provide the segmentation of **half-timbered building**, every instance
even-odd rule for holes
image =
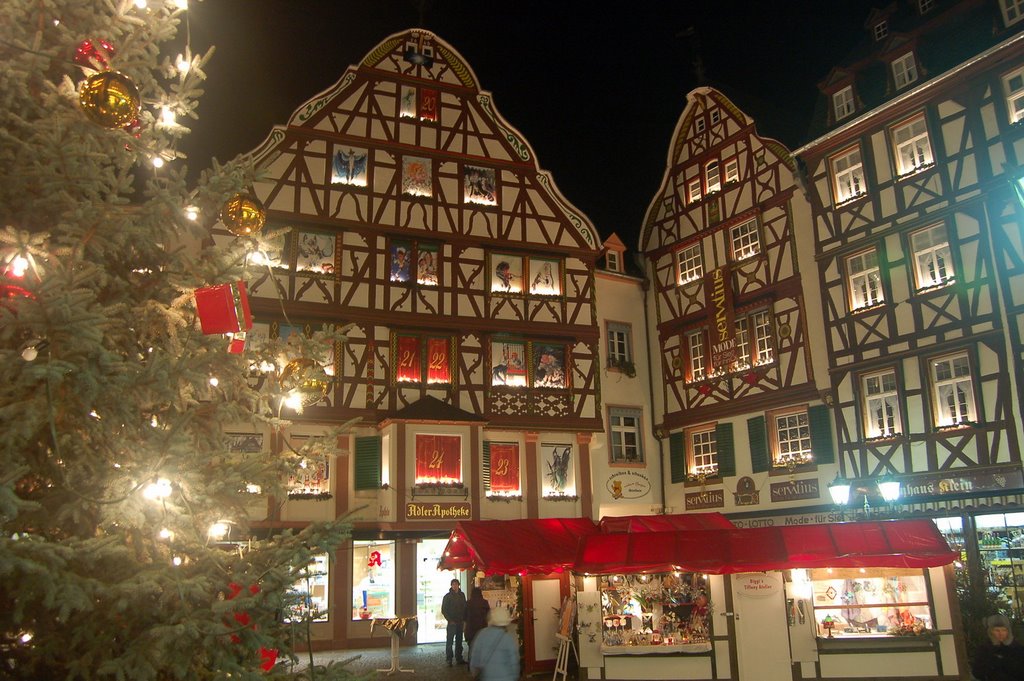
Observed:
[[[445,640],[439,606],[452,574],[436,572],[438,554],[457,520],[595,516],[608,504],[642,505],[645,511],[661,498],[647,396],[646,367],[638,378],[631,348],[644,337],[640,280],[622,269],[598,284],[595,264],[606,252],[623,259],[621,242],[606,250],[593,226],[560,192],[523,136],[498,113],[494,100],[455,49],[427,31],[411,30],[387,38],[330,88],[304,104],[252,154],[259,178],[252,189],[269,216],[247,282],[256,323],[248,338],[306,336],[325,325],[345,328],[346,338],[322,368],[332,379],[324,397],[299,413],[284,409],[292,425],[278,433],[239,433],[239,442],[283,450],[339,424],[354,424],[283,504],[272,504],[263,525],[272,529],[348,515],[354,523],[353,539],[318,576],[310,594],[320,612],[313,633],[319,648],[387,644],[386,638],[371,639],[371,617],[419,615],[419,642]],[[527,608],[557,607],[569,584],[566,575],[556,575],[554,591],[540,577],[524,588]],[[595,306],[597,289],[606,290],[615,312],[606,324]],[[528,655],[530,668],[541,668],[555,657],[547,643]],[[624,387],[607,406],[601,401],[602,380]]]
[[[824,355],[815,351],[807,310],[817,308],[816,290],[807,291],[797,264],[814,255],[798,237],[797,226],[807,220],[807,208],[799,189],[794,159],[781,143],[758,134],[753,120],[717,89],[703,87],[691,92],[673,137],[664,182],[649,207],[640,241],[652,289],[652,351],[663,379],[655,391],[656,423],[670,443],[670,480],[665,504],[682,510],[717,509],[746,512],[760,507],[785,508],[819,498],[824,491],[818,474],[828,474],[834,458],[828,414],[820,393],[826,385]]]
[[[1024,574],[1024,502],[1020,450],[1023,417],[1021,293],[1024,289],[1023,211],[1016,185],[1023,173],[1024,34],[1020,4],[1011,2],[894,3],[868,17],[864,45],[819,84],[822,94],[815,139],[794,152],[805,166],[817,265],[817,284],[822,292],[823,344],[827,347],[840,476],[850,483],[852,506],[874,514],[914,513],[932,516],[964,552],[974,580],[1001,590],[1019,618]],[[900,504],[886,504],[878,484],[887,480],[899,483]]]

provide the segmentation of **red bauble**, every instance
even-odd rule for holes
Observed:
[[[76,50],[74,57],[74,62],[82,67],[95,68],[98,66],[104,69],[108,69],[108,57],[113,56],[116,51],[112,44],[108,40],[101,39],[94,41],[86,39],[82,42]]]

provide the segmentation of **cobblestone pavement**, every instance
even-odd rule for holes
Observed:
[[[318,652],[314,654],[314,664],[319,665],[350,660],[345,666],[359,677],[378,670],[386,670],[376,673],[379,679],[388,678],[397,681],[416,681],[429,679],[435,681],[470,681],[471,676],[466,665],[447,666],[444,651],[444,643],[432,643],[400,648],[399,668],[413,670],[413,673],[397,672],[389,674],[385,671],[391,667],[391,648],[356,649]],[[305,660],[305,654],[300,654],[301,659]]]

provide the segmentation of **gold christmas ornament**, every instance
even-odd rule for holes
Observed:
[[[282,390],[300,401],[303,407],[311,406],[322,400],[327,394],[329,387],[329,382],[324,376],[323,370],[316,362],[307,358],[299,358],[288,363],[281,372],[280,383]]]
[[[220,219],[230,233],[236,236],[248,236],[256,233],[263,229],[266,219],[266,212],[261,202],[250,194],[240,193],[235,195],[225,203],[221,210]]]
[[[82,110],[91,121],[105,128],[113,129],[125,127],[135,120],[141,109],[141,98],[138,88],[130,78],[116,71],[103,71],[89,76],[81,86],[79,94]]]

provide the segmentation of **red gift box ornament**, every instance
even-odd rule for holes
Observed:
[[[196,309],[201,322],[202,332],[207,335],[239,332],[252,329],[252,322],[245,282],[239,282],[200,288],[195,291]]]

